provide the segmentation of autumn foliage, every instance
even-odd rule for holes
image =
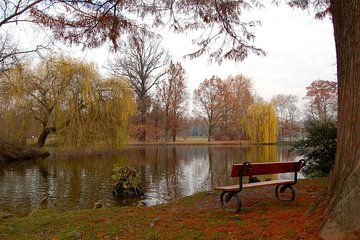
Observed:
[[[262,7],[261,1],[198,1],[194,0],[176,1],[165,0],[148,2],[135,0],[131,1],[120,0],[82,1],[69,1],[65,0],[55,1],[44,1],[38,0],[25,8],[31,20],[51,30],[56,39],[72,44],[79,44],[85,47],[95,48],[107,42],[111,42],[115,50],[121,47],[118,40],[125,34],[130,34],[140,30],[147,34],[152,34],[151,27],[158,27],[169,26],[171,30],[178,33],[199,30],[207,32],[193,41],[198,48],[187,56],[191,58],[199,57],[205,53],[209,53],[211,59],[220,62],[226,59],[241,61],[250,53],[264,56],[265,52],[253,45],[254,35],[248,28],[261,24],[256,21],[244,22],[240,17],[241,13],[254,7]]]
[[[175,63],[171,62],[168,69],[167,76],[157,87],[156,99],[158,104],[156,109],[154,109],[154,113],[158,114],[158,122],[157,126],[162,126],[165,140],[169,140],[171,138],[175,143],[176,137],[180,131],[188,127],[185,123],[186,115],[188,112],[187,110],[189,101],[188,100],[189,96],[186,85],[185,80],[185,71],[180,63]]]
[[[307,92],[305,99],[307,99],[308,103],[307,107],[308,111],[307,117],[311,119],[322,121],[335,120],[337,116],[337,82],[324,80],[316,80],[311,83],[311,85],[306,88]]]
[[[260,102],[254,104],[249,107],[246,115],[243,120],[245,130],[251,141],[257,143],[276,143],[278,130],[277,119],[275,109],[271,103],[264,103]]]
[[[237,140],[245,136],[241,120],[245,115],[248,107],[255,100],[252,91],[252,85],[250,80],[242,75],[238,75],[224,80],[216,76],[204,80],[197,89],[194,90],[193,100],[194,104],[194,110],[195,116],[206,126],[209,142],[213,137],[217,140]]]
[[[62,147],[73,147],[77,148],[90,145],[119,147],[125,143],[128,119],[133,112],[132,94],[126,87],[126,81],[122,79],[102,79],[93,65],[64,57],[60,56],[50,58],[41,62],[34,67],[30,65],[18,65],[2,75],[0,89],[3,93],[0,98],[4,105],[0,110],[5,112],[0,119],[7,124],[10,133],[2,132],[1,137],[11,136],[11,132],[18,128],[23,130],[18,138],[26,140],[32,135],[37,135],[37,146],[42,147],[50,133],[55,137],[55,142],[60,143]],[[11,121],[15,116],[19,116],[17,121]]]
[[[85,47],[96,47],[108,41],[112,42],[114,49],[118,48],[117,40],[121,35],[133,32],[140,29],[150,35],[150,27],[168,26],[176,32],[190,32],[194,30],[202,30],[203,34],[193,41],[199,48],[189,55],[192,59],[208,52],[210,59],[221,62],[225,59],[241,61],[251,53],[258,55],[265,55],[264,51],[253,45],[254,34],[248,29],[260,23],[252,21],[242,21],[244,12],[253,8],[261,8],[264,1],[259,0],[237,1],[213,1],[183,0],[141,1],[136,0],[74,1],[61,0],[57,1],[36,1],[5,1],[1,6],[2,20],[0,24],[1,29],[5,24],[17,24],[21,22],[32,22],[52,30],[54,38],[72,44],[79,44]],[[358,214],[359,184],[359,137],[360,127],[358,120],[360,115],[359,106],[359,85],[360,19],[360,5],[358,0],[312,0],[289,0],[285,2],[294,7],[304,9],[315,8],[316,18],[323,18],[330,14],[333,22],[339,87],[338,93],[339,99],[338,132],[336,163],[326,191],[329,215],[326,222],[321,229],[323,237],[343,239],[356,238],[359,234],[360,219]],[[320,109],[318,118],[329,117],[321,104],[315,100],[316,109]],[[10,52],[3,60],[14,54]],[[152,23],[145,24],[150,18]],[[277,0],[271,2],[278,3],[282,1]]]

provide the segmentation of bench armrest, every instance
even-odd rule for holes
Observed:
[[[240,172],[239,173],[239,188],[238,192],[241,192],[243,188],[243,174],[245,170],[246,169],[251,171],[252,167],[251,168],[251,163],[247,161],[243,163],[242,166],[243,166]]]

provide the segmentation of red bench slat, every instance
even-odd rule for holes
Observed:
[[[303,165],[298,162],[272,162],[270,163],[251,163],[251,170],[247,167],[246,166],[243,172],[243,176],[253,176],[257,175],[274,174],[284,173],[291,172],[299,171]],[[244,165],[242,164],[234,164],[232,168],[231,177],[239,177],[241,171]]]
[[[265,186],[275,185],[279,185],[290,184],[294,182],[293,180],[273,180],[269,181],[260,182],[250,183],[244,183],[243,186],[244,190],[246,188],[260,187]],[[216,187],[215,190],[230,191],[238,191],[240,188],[239,184],[235,185],[233,185],[220,187]]]

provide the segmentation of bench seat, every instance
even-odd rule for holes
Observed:
[[[241,200],[238,195],[243,189],[248,188],[259,187],[266,186],[275,185],[275,193],[276,197],[280,200],[287,201],[293,201],[295,197],[295,191],[293,187],[297,182],[297,172],[304,166],[305,162],[304,160],[300,160],[297,162],[278,162],[258,163],[254,163],[246,162],[242,164],[235,164],[232,166],[231,177],[235,177],[239,178],[239,184],[219,187],[215,187],[215,190],[221,190],[220,203],[222,208],[226,210],[231,211],[238,213],[242,206]],[[244,176],[249,176],[249,178],[252,176],[274,174],[279,174],[282,173],[293,173],[293,179],[281,179],[266,181],[258,182],[244,183]]]
[[[266,186],[273,185],[282,185],[294,183],[294,180],[288,180],[280,179],[278,180],[265,181],[259,182],[249,183],[243,184],[243,188],[249,188]],[[231,192],[232,191],[239,191],[240,189],[239,184],[235,185],[233,185],[218,187],[215,188],[215,190],[227,191]]]

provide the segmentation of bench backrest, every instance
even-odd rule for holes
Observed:
[[[250,170],[247,164],[243,172],[243,176],[253,176],[258,175],[275,174],[291,172],[296,172],[300,170],[304,164],[301,160],[300,162],[281,162],[259,163],[251,163],[251,168]],[[244,164],[234,164],[232,168],[231,177],[239,177],[243,167],[244,167]]]

